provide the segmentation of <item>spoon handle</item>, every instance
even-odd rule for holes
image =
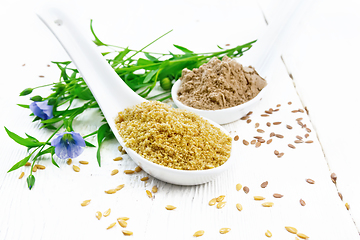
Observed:
[[[81,30],[66,12],[58,6],[45,6],[37,12],[38,16],[52,32],[59,41],[70,57],[84,79],[90,89],[111,127],[118,112],[127,107],[135,105],[140,103],[146,101],[125,84],[108,63],[91,40],[85,37]]]

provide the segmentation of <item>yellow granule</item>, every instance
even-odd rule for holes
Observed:
[[[225,163],[230,156],[232,140],[232,138],[213,125],[199,116],[186,110],[179,109],[175,109],[163,103],[155,101],[149,101],[137,105],[120,112],[115,120],[118,131],[127,146],[135,151],[147,160],[170,168],[184,170],[201,170],[215,168]]]

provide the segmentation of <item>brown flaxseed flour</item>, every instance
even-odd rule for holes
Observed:
[[[211,59],[208,63],[204,64],[198,68],[193,69],[192,71],[185,69],[182,72],[181,81],[181,85],[178,92],[178,97],[179,101],[188,106],[199,109],[208,110],[213,110],[229,108],[242,104],[256,97],[261,90],[266,86],[266,81],[257,73],[253,67],[245,67],[234,60],[224,55],[222,61],[215,57]]]

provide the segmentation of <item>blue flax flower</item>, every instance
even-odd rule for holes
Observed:
[[[60,159],[73,158],[78,157],[84,150],[85,145],[85,141],[79,133],[76,133],[72,131],[73,132],[65,132],[57,134],[55,136],[51,142],[51,146],[55,146],[55,153]]]
[[[48,105],[48,100],[44,100],[46,101],[40,102],[35,101],[31,103],[29,107],[34,114],[44,120],[45,120],[53,118],[53,105]]]

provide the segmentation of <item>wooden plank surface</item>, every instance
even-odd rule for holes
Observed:
[[[37,182],[33,190],[27,190],[25,179],[29,172],[26,168],[10,173],[5,173],[14,163],[25,156],[25,150],[10,140],[2,129],[0,133],[2,158],[0,169],[0,239],[91,239],[120,237],[122,228],[117,224],[113,229],[106,230],[110,223],[115,222],[117,217],[124,216],[130,217],[127,229],[133,231],[135,239],[193,239],[194,232],[201,229],[205,231],[204,239],[266,239],[265,232],[270,229],[274,239],[295,239],[294,235],[285,230],[284,226],[292,226],[314,239],[359,239],[353,220],[337,195],[337,190],[329,176],[330,172],[322,150],[322,139],[314,120],[305,113],[290,111],[304,107],[284,66],[279,58],[270,77],[272,84],[260,105],[253,110],[250,123],[239,121],[225,125],[234,138],[237,134],[240,138],[235,144],[238,160],[233,168],[213,182],[197,186],[175,186],[151,178],[146,184],[139,179],[147,174],[143,172],[133,175],[122,174],[124,169],[135,169],[135,164],[125,155],[122,161],[114,163],[113,158],[120,155],[117,149],[118,144],[115,140],[106,143],[102,148],[103,166],[97,167],[94,149],[86,149],[82,155],[73,161],[77,166],[79,160],[88,160],[90,165],[80,165],[81,171],[77,174],[63,160],[59,160],[60,169],[55,168],[47,158],[42,162],[47,168],[36,173]],[[166,52],[174,42],[199,52],[216,50],[216,45],[223,46],[227,44],[234,46],[257,38],[266,27],[261,8],[256,2],[244,1],[229,1],[225,4],[220,1],[184,1],[176,4],[165,1],[135,3],[130,1],[116,4],[112,1],[105,1],[100,4],[88,4],[77,14],[93,18],[96,31],[103,41],[139,48],[173,27],[174,32],[149,50]],[[61,47],[33,13],[31,4],[23,1],[23,8],[18,9],[16,3],[6,3],[0,14],[0,22],[12,22],[4,28],[9,38],[2,39],[1,47],[6,56],[4,78],[8,81],[0,90],[0,106],[7,117],[0,120],[0,124],[21,135],[25,132],[43,139],[49,136],[48,132],[38,130],[39,125],[31,122],[28,111],[17,107],[15,103],[27,103],[26,98],[17,97],[18,93],[26,87],[35,86],[58,79],[59,71],[53,66],[47,67],[51,60],[69,60]],[[85,134],[96,129],[100,118],[97,112],[88,111],[86,115],[76,120],[76,131]],[[243,138],[250,142],[254,136],[263,135],[267,141],[271,132],[282,134],[285,138],[272,137],[272,142],[256,148],[252,145],[246,146],[242,143]],[[304,136],[307,132],[297,124],[296,119],[300,117],[311,130],[309,138],[315,142],[297,144],[293,143],[296,135]],[[226,206],[222,209],[207,205],[209,200],[225,194]],[[263,208],[261,202],[252,200],[255,195],[262,195],[275,204],[272,208]],[[106,195],[103,191],[125,183],[124,189],[113,195]],[[110,216],[97,221],[95,211],[103,212],[109,208],[113,209]],[[147,197],[145,191],[155,185],[160,189],[152,200]],[[237,182],[250,188],[248,195],[235,189]],[[262,112],[270,108],[280,110],[268,117],[261,117]],[[218,230],[224,226],[233,230],[222,236]],[[266,122],[282,121],[280,125],[267,127]],[[81,207],[80,202],[91,198],[91,203],[86,207]],[[164,208],[168,203],[178,208],[170,212]],[[274,149],[285,153],[281,159],[274,155]],[[254,123],[258,123],[265,133],[257,133]],[[235,208],[235,203],[241,203],[244,209],[240,212]],[[110,177],[110,171],[116,168],[121,173]],[[284,194],[282,199],[274,199],[273,193]],[[306,183],[307,177],[316,180],[314,185]],[[17,178],[24,169],[26,175],[21,181]],[[266,188],[261,188],[260,184],[265,181],[270,182]],[[306,206],[299,205],[300,198],[306,202]],[[296,149],[288,148],[289,143],[295,144]],[[85,3],[76,0],[75,7]],[[88,21],[83,21],[83,25],[88,28]],[[292,126],[292,130],[285,128],[287,124]]]

